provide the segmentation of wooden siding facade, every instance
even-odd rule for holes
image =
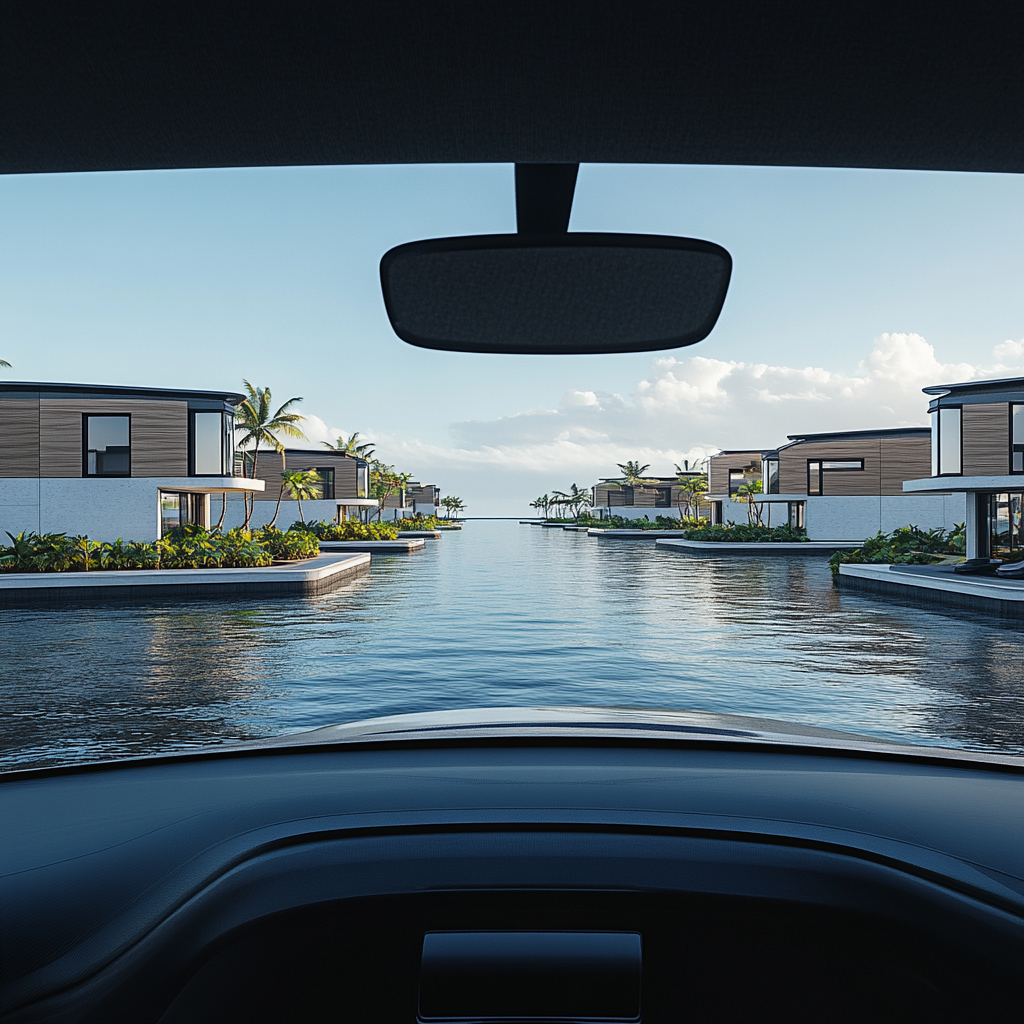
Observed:
[[[729,494],[730,471],[744,471],[759,475],[762,470],[762,453],[758,451],[739,451],[721,453],[710,458],[708,473],[708,493],[718,498]]]
[[[912,435],[904,437],[855,438],[800,442],[782,448],[779,452],[779,493],[808,495],[808,462],[848,462],[863,461],[863,470],[822,470],[822,496],[867,496],[903,494],[903,481],[928,476],[930,472],[930,438],[926,435]]]
[[[38,478],[40,474],[40,446],[39,399],[0,399],[0,478]],[[81,470],[81,454],[78,465]]]
[[[0,398],[0,477],[82,478],[83,474],[83,415],[91,413],[130,415],[131,477],[187,476],[188,470],[188,403],[184,401],[59,398],[26,399],[6,397]]]
[[[969,476],[1005,475],[1010,472],[1010,436],[1009,403],[966,404],[962,406],[962,475]]]
[[[358,460],[331,451],[325,448],[322,452],[285,449],[285,470],[289,472],[303,470],[330,468],[334,470],[334,494],[336,498],[357,498],[357,476]],[[280,456],[275,452],[261,450],[257,462],[256,477],[265,481],[265,491],[254,493],[257,501],[277,501],[282,482],[282,468]],[[286,492],[283,500],[294,500]]]
[[[660,512],[666,512],[679,507],[681,493],[678,478],[664,478],[643,487],[639,486],[632,487],[632,502],[629,501],[629,490],[613,483],[598,483],[593,489],[594,507],[626,507],[650,509],[656,509]],[[670,491],[668,504],[656,504],[665,491]]]

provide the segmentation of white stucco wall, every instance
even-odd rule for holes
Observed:
[[[40,479],[0,479],[0,545],[9,543],[6,533],[8,530],[13,536],[23,531],[39,532],[39,491]]]
[[[337,514],[337,502],[333,500],[302,500],[302,512],[306,521],[333,521]],[[242,526],[244,522],[244,513],[242,497],[238,495],[229,495],[223,529],[229,529]],[[280,511],[275,524],[279,529],[285,530],[294,522],[299,521],[300,517],[296,500],[284,498],[281,503]],[[268,524],[274,516],[276,501],[257,500],[250,524],[251,528],[258,528]],[[221,495],[211,495],[210,516],[211,528],[217,525],[221,511]]]
[[[856,496],[811,496],[806,499],[805,523],[809,540],[863,540],[880,532],[889,533],[900,527],[912,525],[924,530],[939,528],[951,530],[956,523],[964,521],[966,517],[966,502],[963,495]]]
[[[71,478],[67,479],[32,479],[0,480],[0,530],[16,533],[24,529],[40,533],[66,533],[70,535],[85,535],[95,540],[110,541],[120,538],[138,541],[152,541],[157,538],[159,526],[158,489],[156,480],[148,478]]]

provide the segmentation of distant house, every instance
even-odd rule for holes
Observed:
[[[433,484],[425,484],[417,482],[409,482],[406,488],[406,503],[412,510],[412,515],[436,516],[440,501],[440,488]]]
[[[863,540],[872,535],[912,524],[922,529],[951,528],[966,517],[963,497],[950,493],[906,493],[902,482],[927,472],[930,462],[930,430],[926,427],[898,428],[790,435],[790,443],[762,456],[763,507],[779,514],[772,514],[773,526],[785,522],[805,528],[811,540]]]
[[[762,450],[723,450],[708,460],[708,501],[711,507],[711,521],[715,524],[748,523],[748,504],[738,497],[739,488],[762,479]]]
[[[280,455],[272,450],[260,450],[256,470],[259,478],[265,481],[265,489],[257,495],[251,522],[253,528],[264,525],[272,519],[281,488],[283,471],[316,470],[320,478],[320,498],[301,501],[305,520],[362,519],[378,506],[378,501],[369,497],[369,462],[346,451],[324,447],[319,449],[285,448],[283,469]],[[295,500],[285,490],[277,525],[284,529],[299,518]],[[245,518],[241,498],[231,502],[225,523],[227,527],[241,525]]]
[[[652,478],[643,485],[627,485],[624,478],[604,478],[592,488],[592,512],[600,517],[617,516],[625,518],[654,518],[658,516],[678,516],[680,503],[685,507],[685,499],[681,502],[680,475],[664,478]],[[700,476],[697,472],[683,474],[682,478]]]
[[[60,532],[105,541],[124,540],[153,541],[183,521],[210,525],[212,496],[262,492],[263,480],[247,480],[236,473],[234,455],[234,407],[244,399],[240,393],[119,387],[98,385],[0,382],[0,531]]]
[[[929,405],[930,427],[929,459],[913,474],[908,474],[901,488],[909,498],[944,497],[964,504],[967,529],[967,557],[1008,557],[1024,549],[1022,534],[1022,511],[1024,507],[1024,377],[1001,380],[930,386],[923,393],[933,397]]]

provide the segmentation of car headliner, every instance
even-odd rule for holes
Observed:
[[[1008,3],[948,6],[925,3],[627,2],[520,0],[341,3],[331,0],[141,3],[131,0],[5,2],[0,47],[0,173],[234,166],[451,162],[608,162],[796,165],[1024,172],[1024,5]]]

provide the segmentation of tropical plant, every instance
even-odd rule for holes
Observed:
[[[682,535],[685,539],[721,542],[758,543],[787,542],[807,542],[805,530],[799,528],[794,528],[787,523],[777,527],[770,527],[754,524],[725,524],[713,525],[704,520],[699,520],[693,525],[682,530]]]
[[[0,359],[0,367],[5,368],[11,368],[11,364],[7,361],[3,359]]]
[[[372,522],[365,524],[349,520],[341,523],[324,521],[305,524],[296,522],[290,529],[294,531],[304,530],[319,540],[332,541],[394,540],[398,538],[399,526],[391,522]]]
[[[543,512],[545,519],[548,517],[548,511],[551,504],[551,499],[548,494],[544,494],[530,503],[530,507]]]
[[[708,489],[708,483],[707,476],[703,474],[696,476],[689,475],[688,471],[682,470],[678,465],[674,468],[679,478],[678,493],[678,506],[681,517],[689,516],[692,509],[699,519],[701,505],[707,497]]]
[[[454,496],[441,497],[440,505],[446,509],[446,519],[451,519],[453,514],[457,517],[466,507],[461,498]]]
[[[574,520],[578,519],[583,508],[593,504],[590,489],[581,489],[574,482],[568,492],[555,491],[551,503],[567,507],[571,513]]]
[[[322,480],[317,470],[296,470],[286,472],[282,476],[282,488],[287,490],[292,498],[297,501],[300,520],[304,522],[304,518],[301,500],[315,500],[323,494]]]
[[[755,502],[755,496],[762,493],[763,487],[761,479],[756,479],[740,485],[736,490],[735,495],[739,500],[743,501],[747,504],[748,524],[753,525],[763,525],[761,516],[762,504]]]
[[[941,559],[964,555],[966,548],[965,523],[958,523],[948,535],[941,528],[924,531],[914,526],[901,527],[887,535],[881,532],[866,540],[862,546],[852,551],[836,552],[829,560],[832,575],[838,575],[840,565],[847,563],[890,564],[932,564]]]
[[[375,449],[372,443],[359,441],[360,435],[358,431],[352,433],[347,440],[343,434],[339,435],[334,442],[321,442],[325,447],[333,451],[341,451],[368,461],[373,459]]]
[[[271,414],[272,396],[270,388],[255,388],[246,380],[242,380],[248,395],[235,409],[235,417],[244,432],[238,443],[241,448],[252,448],[251,458],[246,458],[250,478],[256,478],[258,456],[261,445],[280,454],[282,459],[282,472],[284,472],[284,446],[280,436],[302,439],[306,437],[299,425],[305,417],[289,410],[303,399],[297,397],[288,400]],[[254,507],[254,496],[243,496],[245,511],[244,530],[248,530]]]
[[[378,506],[375,515],[379,520],[382,516],[385,504],[389,497],[397,491],[401,493],[411,478],[411,474],[398,472],[395,467],[379,461],[371,462],[370,481],[371,496],[378,500]]]
[[[291,560],[314,558],[319,554],[319,539],[314,533],[305,529],[292,527],[285,533],[270,525],[254,532],[254,539],[276,559]]]
[[[651,482],[643,478],[643,474],[651,467],[648,465],[641,466],[637,460],[630,460],[623,464],[616,464],[618,469],[622,472],[625,485],[630,486],[642,486]]]

